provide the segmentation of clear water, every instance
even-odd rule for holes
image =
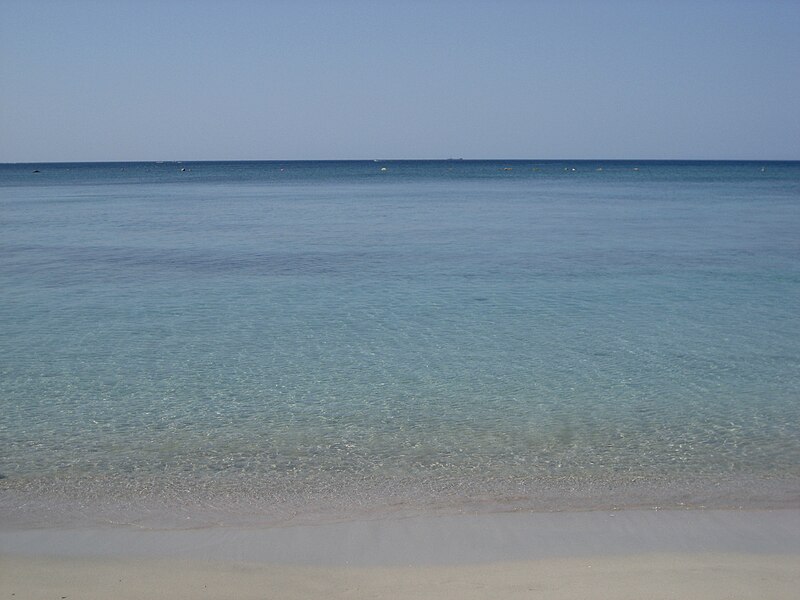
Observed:
[[[447,161],[363,162],[172,163],[0,165],[0,503],[7,521],[104,514],[130,522],[155,509],[214,512],[217,521],[235,513],[266,521],[315,515],[484,506],[550,508],[659,503],[693,505],[798,503],[800,482],[800,163]]]

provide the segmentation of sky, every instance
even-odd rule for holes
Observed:
[[[729,159],[800,160],[800,0],[476,1],[313,1],[0,0],[0,162],[74,161],[510,158],[551,159]]]

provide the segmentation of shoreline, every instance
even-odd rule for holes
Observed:
[[[800,586],[800,509],[748,510],[634,510],[546,513],[518,512],[452,516],[432,516],[279,527],[228,527],[158,530],[121,526],[0,530],[0,596],[38,598],[62,597],[101,598],[398,598],[583,598],[792,598]]]
[[[466,488],[462,482],[411,480],[344,481],[315,488],[308,486],[260,486],[247,482],[234,482],[230,485],[178,479],[168,489],[147,481],[120,481],[92,478],[59,481],[0,481],[0,530],[34,528],[128,526],[145,529],[194,529],[204,527],[275,527],[325,524],[365,520],[454,516],[465,514],[591,512],[645,510],[767,510],[800,509],[800,479],[793,475],[782,477],[745,476],[710,480],[704,477],[622,481],[551,480],[472,482]]]
[[[151,529],[125,525],[0,529],[0,554],[7,556],[69,558],[156,558],[232,562],[329,566],[365,566],[465,564],[649,553],[709,553],[800,554],[800,509],[752,510],[662,510],[652,509],[579,512],[502,512],[481,514],[437,515],[346,521],[326,524],[271,526],[231,526]]]

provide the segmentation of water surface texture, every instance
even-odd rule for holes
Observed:
[[[213,515],[217,522],[237,515],[261,521],[466,507],[587,508],[636,505],[798,505],[800,489],[800,163],[722,162],[460,161],[403,161],[0,165],[0,504],[8,520],[104,518],[135,522],[158,510]]]

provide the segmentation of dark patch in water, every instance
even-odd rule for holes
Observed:
[[[261,276],[322,274],[356,272],[361,273],[372,268],[379,269],[392,261],[392,253],[380,252],[255,252],[232,253],[170,249],[150,249],[115,247],[72,247],[7,245],[0,247],[0,253],[9,257],[14,256],[23,259],[18,268],[30,270],[32,264],[40,268],[47,266],[60,273],[78,267],[107,268],[115,275],[134,269],[138,274],[179,271],[201,274],[225,274],[234,272]]]

